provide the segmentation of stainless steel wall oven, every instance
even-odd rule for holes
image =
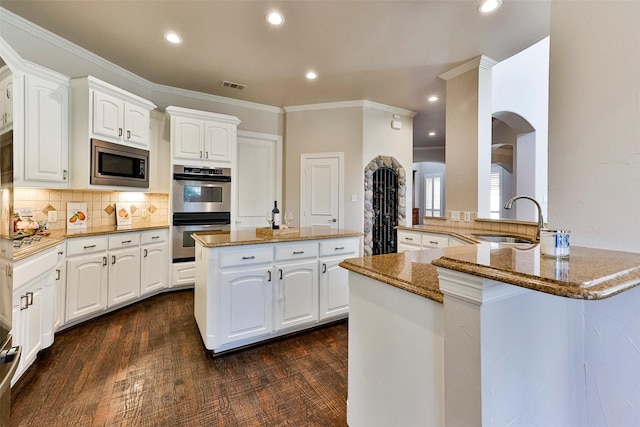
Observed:
[[[192,236],[196,232],[215,232],[226,233],[230,232],[231,182],[231,172],[229,168],[211,168],[174,165],[173,174],[172,199],[173,217],[172,243],[173,263],[186,262],[195,260],[195,243]]]

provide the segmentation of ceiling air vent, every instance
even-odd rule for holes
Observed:
[[[229,81],[223,80],[221,84],[221,86],[230,88],[235,89],[241,90],[245,88],[247,86],[246,85],[238,83],[231,82]]]

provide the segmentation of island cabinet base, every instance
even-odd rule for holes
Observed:
[[[347,423],[350,427],[373,426],[444,426],[444,362],[443,315],[442,304],[386,284],[353,272],[349,272],[349,296],[350,300]]]
[[[346,274],[338,274],[332,266],[346,258],[360,256],[360,237],[339,239],[311,240],[264,244],[250,244],[225,247],[204,247],[197,240],[196,247],[194,302],[194,315],[205,347],[215,353],[224,352],[336,321],[348,317],[348,286]]]

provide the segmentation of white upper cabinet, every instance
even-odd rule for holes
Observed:
[[[97,91],[93,89],[93,116],[92,120],[93,128],[93,135],[97,137],[105,137],[115,142],[137,145],[144,147],[149,147],[149,108],[130,103],[121,98]]]
[[[25,144],[24,149],[25,181],[37,181],[67,185],[68,162],[69,108],[68,85],[27,74],[25,78]]]
[[[0,89],[1,93],[0,100],[0,133],[4,133],[12,129],[13,121],[13,76],[11,71],[7,65],[0,68]]]
[[[237,126],[241,122],[237,117],[170,106],[165,109],[171,119],[171,139],[173,164],[185,164],[197,166],[217,166],[228,167],[234,165],[236,157]]]

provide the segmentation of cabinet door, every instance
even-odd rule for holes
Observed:
[[[146,147],[149,145],[149,110],[127,103],[125,103],[124,110],[124,140],[133,143]]]
[[[118,304],[138,298],[140,295],[140,256],[139,247],[134,247],[130,248],[109,252],[110,262],[109,267],[108,290],[108,306],[111,307]]]
[[[73,258],[67,260],[67,273],[68,279],[67,284],[66,307],[66,322],[94,313],[107,309],[107,295],[108,275],[107,258],[106,254],[100,254],[85,257]]]
[[[141,294],[145,295],[157,290],[167,287],[167,280],[168,274],[167,270],[168,260],[168,249],[166,244],[153,244],[141,247]]]
[[[271,268],[266,266],[255,268],[222,272],[220,284],[221,288],[220,309],[220,343],[224,344],[257,336],[269,334],[272,332],[272,310],[273,304],[272,293]]]
[[[276,266],[277,278],[277,287],[275,292],[276,304],[276,330],[312,323],[318,321],[318,265],[316,259],[308,262]]]
[[[343,259],[320,260],[320,319],[322,320],[346,314],[348,313],[349,305],[348,271],[338,265]]]
[[[414,245],[410,244],[406,244],[401,242],[398,242],[397,247],[397,252],[400,253],[408,251],[418,251],[422,249],[421,246]]]
[[[42,329],[43,313],[42,286],[28,287],[26,291],[14,296],[13,313],[14,324],[12,325],[14,338],[13,345],[22,347],[22,356],[17,370],[12,380],[12,384],[19,379],[22,374],[35,360],[38,352],[42,347]]]
[[[174,157],[185,159],[204,159],[204,121],[200,120],[181,117],[175,117],[172,121],[172,130],[173,136],[172,143],[174,143]]]
[[[233,159],[234,148],[232,144],[236,142],[235,134],[236,130],[234,125],[205,121],[204,148],[204,159],[206,160],[224,162],[231,162]]]
[[[68,166],[68,87],[33,76],[26,75],[26,84],[25,109],[26,115],[25,138],[25,180],[66,183]]]
[[[277,173],[277,146],[276,141],[239,137],[237,150],[238,165],[236,193],[237,206],[236,210],[237,214],[236,220],[237,228],[253,228],[265,226],[265,212],[272,208],[274,200],[279,200],[280,192],[278,188]]]
[[[65,304],[66,296],[66,263],[64,260],[56,266],[54,281],[54,293],[55,297],[54,316],[53,331],[56,332],[64,323]]]
[[[93,133],[97,136],[105,136],[117,140],[123,139],[123,132],[124,101],[112,96],[99,92],[93,92]]]
[[[10,74],[0,82],[0,90],[2,90],[1,98],[0,103],[0,129],[4,129],[8,130],[11,128],[13,120],[13,78],[11,74]]]

